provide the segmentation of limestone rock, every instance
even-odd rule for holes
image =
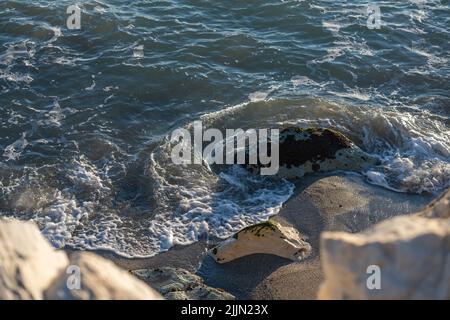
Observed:
[[[71,266],[73,266],[79,271],[80,279],[79,286],[69,289],[68,281],[70,281],[69,277],[76,275],[63,273],[52,287],[46,293],[47,299],[60,299],[69,300],[73,299],[92,300],[161,300],[162,296],[156,291],[148,286],[142,281],[134,277],[128,272],[119,268],[112,262],[89,252],[77,252],[72,255],[70,261]]]
[[[276,222],[269,220],[269,221],[257,224],[243,229],[230,238],[221,243],[211,250],[210,253],[215,260],[220,263],[228,262],[243,256],[259,253],[276,255],[282,257],[295,261],[299,261],[306,257],[311,252],[311,247],[307,242],[300,238],[299,234],[294,228],[283,226]]]
[[[59,273],[63,272],[68,264],[68,260],[64,252],[56,252],[41,235],[36,225],[31,222],[24,222],[13,220],[0,219],[0,300],[9,299],[42,299],[44,290],[56,279]]]
[[[319,299],[450,299],[450,219],[430,219],[417,216],[400,216],[381,222],[365,232],[354,234],[342,232],[323,232],[321,240],[321,257],[325,278],[318,295]],[[372,266],[379,267],[380,281],[380,288],[369,289],[376,272]]]
[[[35,223],[6,219],[0,219],[0,300],[9,299],[96,299],[162,299],[161,295],[145,284],[111,262],[91,253],[75,253],[69,260],[65,252],[54,250],[41,234]]]
[[[173,300],[235,300],[234,296],[222,290],[210,287],[205,285],[200,277],[191,273],[184,269],[165,267],[166,268],[150,269],[144,269],[132,271],[132,273],[141,279],[150,284],[163,295],[166,299]]]

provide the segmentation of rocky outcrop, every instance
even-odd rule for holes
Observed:
[[[325,278],[318,295],[319,299],[450,299],[450,222],[448,218],[449,202],[449,191],[417,215],[396,217],[378,224],[363,233],[351,234],[343,232],[323,232],[321,240],[321,257]]]
[[[132,271],[132,273],[142,280],[150,284],[163,295],[167,300],[235,300],[234,296],[220,289],[213,288],[205,285],[200,277],[191,273],[184,269],[179,268],[163,267],[165,268],[149,269],[144,269]]]
[[[341,133],[335,130],[327,128],[310,128],[288,127],[281,130],[279,140],[279,169],[277,175],[286,178],[296,178],[301,177],[308,173],[317,172],[325,172],[339,170],[343,170],[362,171],[380,163],[378,158],[365,152],[349,139]],[[263,165],[259,164],[249,164],[244,167],[255,173],[259,173]],[[269,149],[272,147],[269,143]]]
[[[0,220],[0,300],[25,299],[42,299],[44,290],[57,278],[60,273],[64,272],[69,262],[65,253],[54,251],[53,249],[41,235],[34,223],[28,222],[21,222],[13,220]]]
[[[298,232],[294,228],[283,226],[277,222],[269,221],[247,227],[237,233],[232,237],[219,244],[210,251],[211,256],[219,263],[223,263],[231,261],[244,256],[259,253],[277,255],[295,261],[299,261],[306,257],[311,252],[311,246],[301,238]]]
[[[118,267],[111,262],[91,253],[76,253],[69,258],[64,251],[55,251],[43,237],[34,223],[0,219],[0,300],[7,299],[104,299],[162,299],[161,295],[144,283]]]

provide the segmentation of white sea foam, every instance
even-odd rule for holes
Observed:
[[[54,247],[61,248],[65,246],[67,241],[71,239],[73,231],[81,224],[80,220],[93,212],[93,203],[87,202],[79,203],[75,197],[68,197],[64,195],[59,191],[56,191],[53,195],[52,204],[41,212],[35,219],[40,225],[44,226],[42,232],[47,239],[51,242]]]
[[[161,249],[166,249],[175,244],[181,244],[185,245],[196,241],[205,235],[225,238],[247,225],[262,221],[277,213],[282,203],[289,198],[293,190],[293,185],[285,180],[255,176],[238,166],[232,166],[218,175],[201,166],[174,166],[170,164],[170,145],[165,144],[162,148],[153,153],[150,168],[152,176],[157,178],[158,183],[157,192],[157,197],[162,208],[153,218],[149,231],[159,240],[153,245]]]

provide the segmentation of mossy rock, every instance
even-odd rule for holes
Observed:
[[[277,175],[284,178],[298,178],[303,176],[308,173],[341,170],[364,171],[371,167],[380,163],[379,158],[363,151],[354,143],[342,133],[334,129],[313,127],[309,128],[292,127],[288,127],[280,130],[279,147],[279,169]],[[260,173],[262,167],[268,166],[259,164],[253,165],[248,164],[244,166],[250,171],[256,173]],[[272,143],[269,143],[268,149],[272,150]]]
[[[259,253],[277,255],[295,261],[299,261],[308,256],[311,250],[311,246],[305,240],[301,238],[297,230],[291,227],[283,226],[276,222],[269,219],[268,221],[262,222],[245,228],[241,230],[228,239],[219,244],[209,251],[211,255],[218,263],[225,263],[247,255]]]

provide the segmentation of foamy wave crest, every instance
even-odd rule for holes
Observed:
[[[380,113],[375,114],[372,119],[365,127],[365,143],[370,147],[383,147],[382,155],[383,161],[382,166],[367,173],[369,181],[398,191],[419,193],[424,192],[438,192],[450,186],[450,131],[445,125],[426,115],[414,115],[407,113]]]

